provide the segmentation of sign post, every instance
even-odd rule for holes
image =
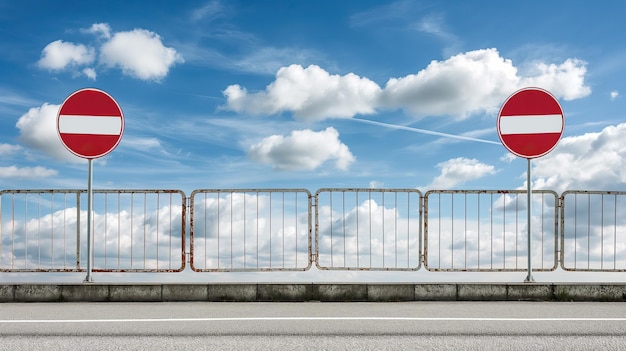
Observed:
[[[60,107],[57,117],[57,131],[63,145],[75,155],[88,160],[88,177],[87,194],[88,198],[87,221],[87,244],[88,248],[87,259],[87,275],[84,282],[92,282],[93,242],[92,244],[93,221],[92,216],[93,208],[92,183],[93,159],[104,156],[111,152],[120,142],[124,131],[124,117],[121,109],[115,100],[105,92],[97,89],[85,88],[71,94]]]
[[[532,167],[531,160],[545,155],[555,148],[562,135],[564,127],[564,114],[556,98],[547,91],[539,88],[524,88],[514,93],[504,102],[498,115],[497,124],[498,134],[503,145],[513,154],[527,159],[527,209],[528,251],[528,274],[524,282],[534,282],[532,275],[532,233],[531,229],[532,223]]]

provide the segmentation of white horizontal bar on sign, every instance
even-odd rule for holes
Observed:
[[[60,115],[59,120],[59,132],[63,134],[85,134],[108,135],[120,135],[122,131],[122,120],[120,116],[93,116],[71,115]]]
[[[528,115],[506,116],[501,116],[499,126],[501,134],[531,134],[554,133],[561,133],[563,129],[563,117],[559,113],[554,115]]]

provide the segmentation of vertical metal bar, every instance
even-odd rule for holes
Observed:
[[[220,242],[221,230],[220,232],[221,212],[221,208],[220,204],[221,196],[219,191],[217,194],[217,248],[217,267],[219,270],[221,261]]]
[[[51,197],[51,205],[50,216],[51,220],[50,224],[51,238],[51,243],[50,266],[54,268],[54,219],[53,221],[54,215],[54,192],[52,192]]]
[[[155,217],[156,215],[156,268],[158,271],[159,267],[159,230],[160,214],[159,216],[160,210],[160,192],[157,192],[157,197],[156,212]],[[171,215],[172,210],[170,206],[168,209]],[[170,200],[172,196],[170,192]]]
[[[454,193],[452,193],[451,196],[451,250],[451,268],[454,269],[454,246],[455,248],[454,241]]]
[[[346,222],[345,201],[345,190],[343,190],[342,193],[342,218],[343,250],[343,263],[344,267],[348,267],[347,260],[347,255],[346,251],[347,247],[346,242]]]
[[[295,192],[294,195],[295,216],[295,266],[297,269],[298,265],[298,240],[299,242],[298,233],[298,192]]]
[[[203,203],[204,213],[204,226],[203,230],[204,234],[204,267],[206,270],[208,259],[207,254],[207,250],[208,244],[207,246],[208,235],[207,230],[208,232],[208,218],[207,199],[208,193],[204,191],[204,199]]]
[[[518,236],[519,230],[519,198],[520,198],[519,194],[516,194],[515,199],[516,197],[515,214],[515,269],[519,268],[518,267],[518,259],[519,235]]]
[[[385,192],[383,192],[385,191],[381,192],[382,198],[381,202],[382,204],[381,212],[382,234],[382,266],[384,269],[385,265]]]
[[[617,255],[616,237],[617,235],[617,194],[615,194],[614,197],[614,227],[613,225],[614,231],[614,240],[613,251],[614,249],[613,255],[614,259],[613,266],[614,271],[616,269]]]
[[[591,194],[587,194],[587,268],[588,270],[591,266],[591,250],[589,249],[591,245]]]
[[[134,240],[133,236],[134,228],[134,194],[132,191],[130,194],[131,197],[130,200],[131,211],[130,222],[131,223],[130,228],[130,267],[132,270],[134,261],[133,256],[134,258],[133,251],[133,244]]]
[[[88,185],[87,194],[88,198],[87,221],[87,246],[88,250],[87,259],[87,274],[84,282],[92,282],[93,280],[91,275],[92,271],[93,248],[92,243],[92,232],[93,228],[92,217],[93,204],[92,191],[92,180],[93,160],[88,158]]]
[[[480,254],[481,250],[480,241],[481,234],[480,229],[480,222],[481,224],[480,217],[480,203],[481,193],[477,194],[477,245],[477,268],[480,269]]]
[[[493,269],[493,238],[494,234],[493,227],[494,222],[493,205],[494,205],[493,200],[493,193],[491,193],[490,196],[490,248],[490,269]]]
[[[24,216],[24,223],[23,227],[25,242],[25,254],[24,259],[25,267],[27,270],[28,266],[28,230],[27,226],[28,220],[28,196],[27,192],[24,196],[25,207]]]
[[[121,209],[120,211],[121,203],[121,193],[118,193],[117,199],[118,219],[117,224],[118,222],[117,235],[117,268],[120,269],[121,263]]]
[[[601,233],[600,244],[600,266],[602,270],[604,267],[604,194],[600,194],[601,202],[601,222],[600,229]]]
[[[270,269],[272,269],[272,194],[271,192],[269,193],[270,199],[270,206],[269,204],[270,218],[269,220],[270,228],[269,232],[270,236]]]
[[[147,230],[147,222],[148,218],[147,209],[147,193],[144,192],[143,201],[143,219],[144,217],[143,224],[143,269],[147,268],[146,267],[146,248],[147,240],[146,242]]]
[[[576,269],[577,265],[577,256],[578,254],[577,245],[577,197],[578,193],[574,193],[574,246],[574,269]]]
[[[357,268],[360,267],[360,256],[359,237],[360,233],[359,232],[359,200],[358,202],[359,191],[355,191],[355,198],[356,218],[356,252]]]
[[[395,247],[394,248],[395,252],[394,253],[395,263],[394,268],[398,268],[398,240],[397,236],[398,232],[398,225],[397,221],[398,217],[398,203],[397,192],[394,192],[394,243]]]
[[[441,235],[442,231],[441,224],[442,215],[441,210],[441,192],[439,192],[438,195],[438,268],[441,268],[441,248],[442,250]]]
[[[80,196],[81,196],[80,192],[76,192],[76,208],[77,212],[76,217],[76,270],[80,270],[81,245],[80,240],[80,230],[81,226],[80,222],[81,214],[81,205]]]
[[[369,265],[371,268],[372,264],[372,193],[373,192],[369,191],[367,193],[368,197],[367,202],[368,207],[367,216],[369,223],[370,244],[370,261]]]
[[[530,283],[535,281],[532,276],[532,232],[531,228],[532,212],[532,186],[531,182],[532,178],[531,171],[532,166],[530,157],[528,158],[527,179],[527,196],[528,206],[527,214],[528,238],[528,274],[524,282]]]
[[[286,192],[282,191],[282,240],[282,266],[283,270],[285,267],[285,237],[286,233],[285,228],[285,193]]]
[[[103,193],[104,199],[104,268],[107,268],[107,238],[108,210],[108,195],[106,192],[104,195]]]
[[[233,268],[233,237],[234,233],[233,228],[233,199],[234,193],[230,193],[230,268]]]
[[[467,193],[464,193],[464,267],[466,270],[467,266]]]
[[[333,192],[329,190],[329,200],[330,212],[329,210],[330,218],[330,257],[331,267],[335,266],[334,265],[333,244],[333,196]]]
[[[246,216],[246,194],[244,191],[243,196],[243,249],[244,247],[243,254],[243,266],[245,270],[247,267],[246,263],[247,263],[246,241],[246,235],[247,237],[246,228],[246,221],[247,223]]]
[[[67,269],[67,256],[66,235],[66,225],[67,199],[67,193],[63,193],[63,204],[64,202],[63,209],[63,248],[64,246],[63,253],[63,258],[64,262],[63,267]]]

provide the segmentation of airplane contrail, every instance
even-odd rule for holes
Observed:
[[[390,128],[395,129],[405,130],[424,134],[433,135],[442,137],[458,139],[462,140],[480,142],[490,144],[502,145],[500,144],[502,143],[489,140],[482,139],[464,136],[445,133],[422,129],[391,124],[369,120],[358,118],[351,118],[353,120],[369,124],[381,126]]]

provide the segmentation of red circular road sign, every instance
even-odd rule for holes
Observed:
[[[547,91],[539,88],[524,88],[511,95],[502,106],[497,119],[497,130],[502,143],[509,151],[517,156],[530,159],[540,157],[550,152],[556,146],[562,135],[564,126],[564,117],[563,112],[556,98]]]
[[[77,91],[70,95],[60,107],[57,118],[57,131],[64,146],[75,155],[88,159],[92,159],[104,156],[113,150],[119,143],[122,137],[124,129],[124,120],[121,108],[113,98],[105,92],[97,89],[86,88]]]

